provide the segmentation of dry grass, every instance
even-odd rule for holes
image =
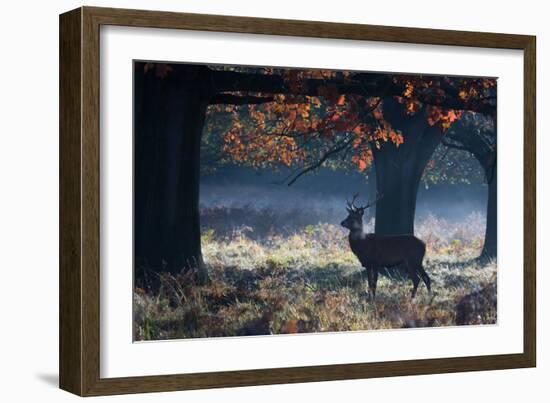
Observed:
[[[384,277],[379,278],[376,303],[369,303],[364,275],[358,261],[349,249],[346,232],[338,226],[327,224],[308,225],[283,235],[252,236],[253,227],[247,226],[221,234],[212,229],[203,231],[203,254],[209,268],[211,280],[207,286],[197,286],[189,273],[178,276],[162,275],[158,291],[147,293],[138,287],[134,293],[135,333],[136,340],[148,340],[310,332],[345,331],[470,324],[491,324],[496,322],[496,266],[494,262],[482,265],[474,259],[480,252],[484,225],[481,215],[472,215],[458,224],[429,216],[417,224],[417,235],[427,243],[426,269],[433,281],[434,296],[430,298],[422,284],[415,301],[409,300],[411,282],[394,280]]]

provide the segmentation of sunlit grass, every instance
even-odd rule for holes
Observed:
[[[252,227],[242,227],[234,231],[217,234],[214,228],[203,230],[202,244],[204,259],[209,268],[211,282],[204,286],[195,285],[191,274],[176,276],[162,275],[155,291],[136,290],[134,294],[135,336],[139,340],[291,333],[388,329],[408,327],[445,326],[460,324],[490,324],[496,322],[496,262],[482,264],[475,260],[481,250],[484,225],[481,215],[473,215],[457,223],[430,216],[416,224],[417,235],[427,243],[427,254],[423,263],[433,282],[434,295],[430,297],[422,284],[414,301],[410,300],[411,282],[394,280],[384,277],[379,278],[376,303],[369,302],[363,270],[349,248],[346,231],[339,226],[324,223],[303,226],[283,235],[266,235],[254,239]]]

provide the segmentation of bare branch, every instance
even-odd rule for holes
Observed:
[[[300,177],[309,172],[319,168],[324,164],[326,160],[330,158],[333,155],[343,150],[351,144],[351,139],[354,137],[350,137],[347,141],[344,141],[342,145],[333,148],[328,151],[318,160],[315,163],[311,164],[305,168],[296,175],[294,177],[288,184],[289,187],[296,182]]]

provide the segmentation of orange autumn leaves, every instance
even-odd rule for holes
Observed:
[[[298,166],[315,166],[315,161],[328,162],[328,157],[348,161],[360,171],[364,171],[372,165],[374,150],[379,149],[387,142],[399,147],[406,141],[404,133],[393,128],[383,115],[383,103],[381,98],[339,93],[337,85],[328,83],[318,88],[316,96],[299,95],[307,92],[308,79],[333,79],[336,73],[329,71],[290,71],[284,74],[284,82],[290,93],[275,95],[273,101],[262,104],[234,107],[230,107],[232,126],[223,135],[223,151],[230,160],[258,167],[281,164],[287,167]],[[395,75],[392,79],[394,84],[402,88],[401,94],[393,97],[403,106],[403,113],[410,116],[422,112],[430,126],[439,126],[443,135],[461,116],[461,110],[439,107],[452,90],[465,103],[479,102],[488,89],[496,86],[496,79],[467,79],[450,82],[444,77],[402,76]],[[434,103],[423,103],[418,100],[432,99]],[[348,76],[338,76],[345,81]]]
[[[408,77],[404,78],[398,76],[394,78],[394,82],[403,84],[404,88],[402,96],[396,98],[400,103],[405,105],[405,110],[408,115],[414,115],[419,111],[422,105],[415,97],[415,92],[430,91],[433,95],[434,99],[445,97],[445,91],[440,88],[440,84],[436,84],[433,79],[424,79],[420,77],[412,79]],[[430,126],[439,125],[443,132],[449,129],[454,121],[460,118],[462,112],[458,110],[446,109],[433,105],[428,105],[426,108],[427,121]],[[460,90],[459,96],[464,92],[466,90]]]
[[[233,161],[258,167],[274,163],[281,163],[287,166],[291,166],[293,162],[304,161],[306,154],[305,150],[298,145],[296,139],[300,132],[302,138],[306,137],[308,131],[315,128],[316,122],[309,118],[310,104],[287,104],[283,102],[284,96],[280,95],[275,97],[277,101],[264,105],[252,105],[235,109],[232,114],[233,123],[231,129],[223,135],[223,150]]]
[[[467,102],[471,101],[476,102],[484,98],[485,90],[496,87],[496,80],[489,78],[481,78],[477,79],[463,80],[461,88],[458,93],[458,95],[462,100]]]
[[[491,98],[486,96],[487,91],[496,87],[497,83],[496,79],[488,78],[468,78],[460,79],[458,84],[452,85],[448,82],[449,78],[444,76],[436,77],[424,77],[421,75],[416,77],[404,76],[395,76],[393,79],[394,83],[402,85],[404,89],[401,97],[396,97],[399,102],[405,105],[406,114],[412,115],[416,113],[422,105],[416,98],[417,93],[421,93],[427,95],[435,101],[443,102],[448,95],[447,91],[455,92],[460,100],[464,101],[464,108],[480,102],[488,101]],[[428,123],[432,126],[439,125],[443,132],[447,131],[455,121],[461,117],[462,110],[440,108],[436,104],[427,106],[426,111]]]
[[[434,106],[428,106],[427,111],[427,120],[431,127],[437,124],[441,127],[442,131],[448,130],[451,126],[453,122],[460,118],[462,112],[453,110],[443,110],[442,108]]]
[[[291,166],[293,162],[305,159],[305,150],[299,148],[296,143],[295,139],[289,136],[269,136],[259,135],[254,132],[239,133],[239,125],[235,125],[229,132],[224,135],[223,142],[224,142],[223,149],[232,160],[239,163],[246,163],[258,167],[271,163],[281,163],[287,166]]]
[[[321,159],[333,150],[346,150],[350,162],[360,171],[364,171],[372,164],[373,158],[371,147],[381,148],[382,143],[391,142],[398,147],[404,142],[403,134],[394,129],[383,117],[380,100],[376,98],[368,99],[366,106],[373,109],[374,120],[369,123],[362,122],[358,105],[355,97],[336,93],[333,88],[328,87],[319,90],[325,97],[276,95],[274,102],[258,105],[250,105],[245,108],[234,108],[232,115],[233,123],[231,129],[223,135],[223,150],[232,161],[259,167],[277,163],[289,167],[300,164],[305,165],[311,164],[315,159]]]

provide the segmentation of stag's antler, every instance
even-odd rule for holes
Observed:
[[[371,207],[377,203],[382,197],[383,199],[383,194],[377,194],[376,198],[367,203],[365,206],[359,208],[363,209],[366,209]]]
[[[358,208],[354,203],[356,199],[359,195],[359,193],[356,193],[353,197],[352,201],[346,201],[347,205],[349,210],[354,211],[356,211]]]
[[[357,206],[355,205],[355,201],[359,195],[359,193],[356,193],[353,197],[352,201],[346,201],[349,210],[352,211],[365,210],[371,207],[377,203],[383,196],[383,194],[377,194],[377,197],[373,200],[369,202],[364,206]]]

